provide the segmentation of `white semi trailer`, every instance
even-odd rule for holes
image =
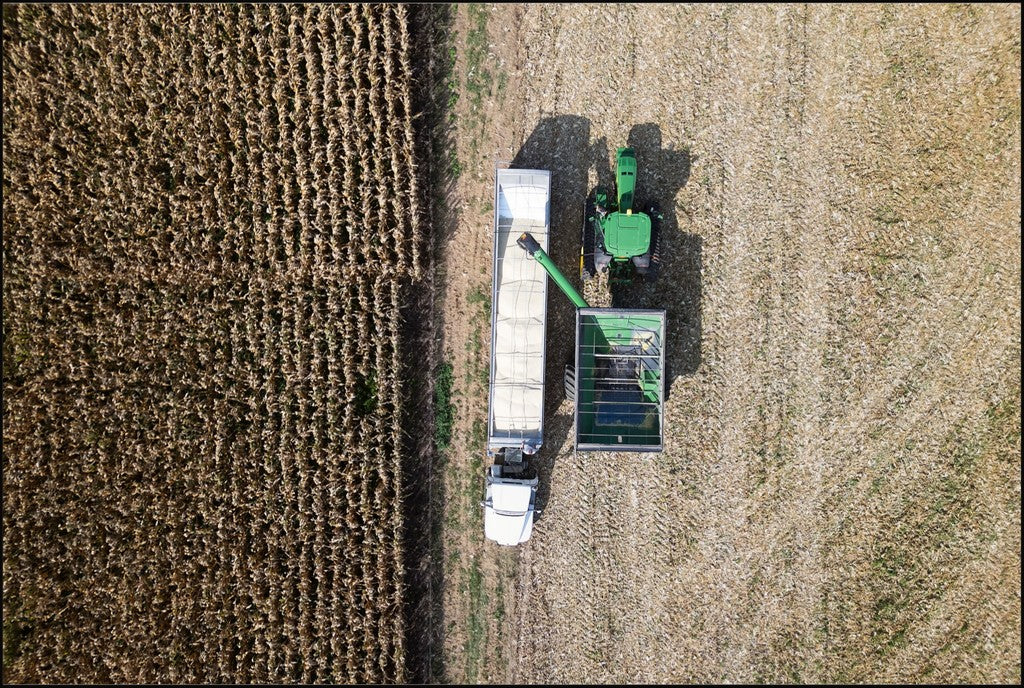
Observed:
[[[516,545],[529,540],[533,527],[538,477],[529,457],[543,446],[547,275],[544,269],[515,243],[520,235],[528,231],[546,251],[548,245],[550,218],[550,171],[498,168],[495,174],[494,256],[493,260],[491,352],[489,387],[487,455],[493,463],[487,469],[485,495],[483,503],[485,536],[501,545]]]

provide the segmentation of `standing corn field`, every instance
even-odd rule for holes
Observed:
[[[404,671],[402,500],[403,402],[401,314],[404,293],[421,275],[422,237],[412,126],[409,10],[402,6],[56,6],[4,7],[3,193],[4,678],[15,681],[222,682],[403,681]]]

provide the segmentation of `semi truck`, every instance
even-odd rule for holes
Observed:
[[[547,279],[544,269],[517,246],[516,241],[523,232],[530,232],[543,246],[547,246],[550,224],[550,172],[546,170],[513,169],[497,167],[495,173],[490,367],[486,453],[489,461],[483,501],[485,536],[502,545],[517,545],[530,539],[536,514],[537,472],[530,459],[543,445]]]

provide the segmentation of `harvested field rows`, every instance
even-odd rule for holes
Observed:
[[[497,601],[479,611],[454,592],[446,604],[448,667],[454,680],[478,674],[502,682],[1020,682],[1020,6],[659,6],[484,6],[490,55],[473,73],[508,71],[504,96],[495,88],[482,133],[464,132],[463,213],[456,243],[487,256],[487,211],[476,208],[493,194],[490,150],[552,172],[551,258],[576,281],[582,198],[599,181],[607,183],[616,146],[633,145],[638,158],[637,194],[658,198],[667,217],[660,283],[631,293],[635,305],[667,308],[670,377],[664,454],[574,453],[570,406],[558,384],[572,354],[573,308],[556,289],[548,299],[546,442],[539,455],[543,516],[516,555],[517,577],[508,575],[507,551],[467,536],[450,538],[462,570],[486,572],[477,597]],[[453,473],[467,475],[480,445],[468,444]],[[484,403],[467,384],[464,408]],[[601,302],[601,285],[587,284],[586,298]],[[448,288],[469,293],[475,274]]]
[[[421,273],[421,235],[411,116],[408,10],[401,6],[56,6],[4,7],[3,193],[4,679],[15,681],[73,682],[400,681],[404,678],[402,456],[405,388],[399,314],[406,288]]]

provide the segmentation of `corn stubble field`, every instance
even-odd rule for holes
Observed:
[[[421,275],[419,194],[413,156],[409,10],[401,6],[92,6],[4,6],[3,192],[4,680],[76,682],[400,681],[405,678],[403,587],[403,398],[398,321],[404,290]]]
[[[458,332],[458,305],[471,310],[470,288],[489,284],[489,200],[493,198],[491,150],[552,172],[551,256],[577,285],[582,198],[607,173],[617,146],[636,147],[638,196],[657,198],[666,216],[663,268],[657,286],[636,290],[637,305],[667,308],[670,390],[663,454],[573,452],[571,404],[561,394],[562,365],[572,361],[573,308],[556,289],[548,297],[546,444],[539,454],[543,516],[516,555],[481,541],[475,503],[450,507],[466,535],[449,539],[446,666],[453,677],[504,682],[1019,682],[1020,674],[1020,8],[1008,5],[542,5],[459,10],[468,29],[459,103],[462,220],[450,250],[477,254],[485,272],[453,277],[451,331]],[[469,481],[477,453],[471,422],[486,418],[484,393],[461,381],[476,362],[449,336],[465,421],[450,484]],[[477,106],[478,74],[488,72],[494,83]],[[586,284],[584,296],[599,302],[603,286]],[[493,56],[470,61],[477,43]],[[486,23],[486,39],[469,40]]]

